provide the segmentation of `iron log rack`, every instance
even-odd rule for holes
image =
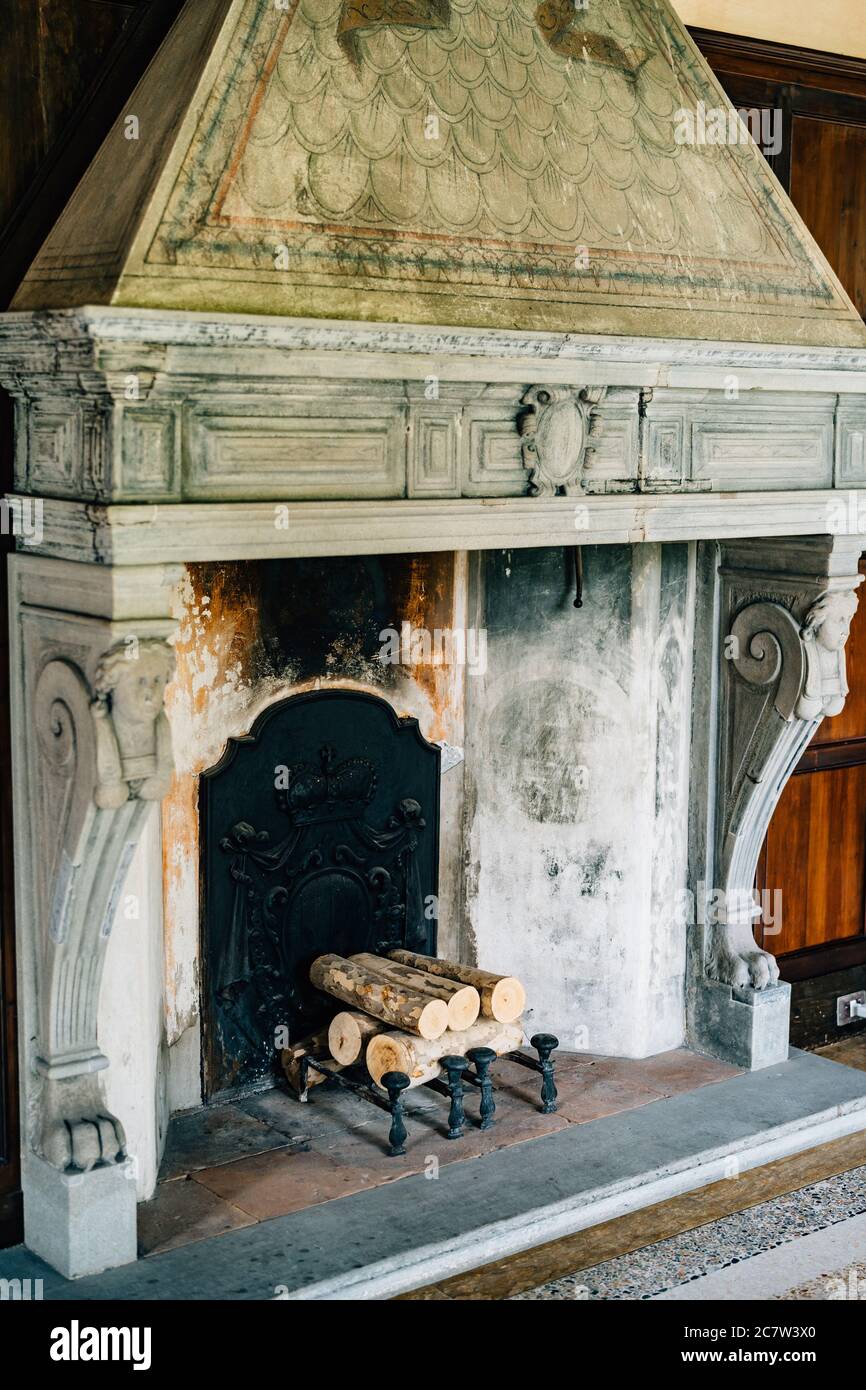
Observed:
[[[492,1068],[498,1054],[488,1047],[468,1049],[466,1055],[447,1055],[438,1060],[444,1074],[421,1085],[449,1099],[447,1139],[458,1140],[463,1137],[467,1123],[464,1102],[467,1085],[480,1092],[479,1116],[476,1125],[483,1131],[494,1125],[495,1107]],[[388,1113],[391,1119],[387,1152],[392,1158],[405,1154],[408,1135],[405,1122],[404,1093],[410,1086],[410,1076],[397,1070],[382,1075],[381,1087],[387,1094],[387,1100],[372,1083],[353,1079],[337,1069],[334,1062],[305,1057],[299,1060],[299,1100],[307,1101],[309,1069],[314,1070],[343,1089]],[[560,1042],[553,1034],[539,1033],[532,1036],[530,1043],[537,1053],[537,1059],[517,1050],[503,1054],[504,1058],[541,1074],[541,1113],[550,1114],[557,1110],[557,1095],[553,1054]]]

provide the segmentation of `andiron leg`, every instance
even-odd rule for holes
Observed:
[[[467,1057],[475,1067],[481,1094],[480,1105],[480,1126],[482,1130],[491,1128],[494,1122],[495,1104],[493,1096],[493,1083],[491,1073],[491,1066],[497,1055],[491,1048],[483,1047],[467,1050]]]
[[[554,1076],[554,1064],[551,1055],[554,1050],[560,1044],[558,1038],[551,1034],[538,1033],[532,1036],[529,1043],[537,1050],[542,1078],[541,1098],[542,1102],[542,1112],[546,1114],[554,1113],[557,1108],[557,1093]]]
[[[399,1156],[406,1153],[405,1144],[407,1137],[407,1131],[405,1125],[402,1093],[410,1084],[410,1078],[404,1072],[392,1071],[382,1075],[381,1084],[387,1092],[390,1104],[391,1121],[388,1156]]]
[[[449,1055],[440,1058],[440,1064],[447,1073],[447,1087],[451,1102],[449,1114],[448,1139],[457,1139],[463,1136],[465,1122],[463,1074],[469,1064],[466,1056]]]

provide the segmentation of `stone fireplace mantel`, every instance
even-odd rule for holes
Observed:
[[[495,845],[501,794],[485,732],[519,665],[538,719],[560,726],[564,756],[604,765],[627,737],[620,792],[634,793],[634,846],[598,899],[631,922],[630,987],[646,993],[644,1022],[627,1045],[636,1056],[683,1039],[699,1049],[756,1070],[786,1056],[789,995],[752,939],[751,887],[757,854],[778,796],[819,719],[844,696],[844,651],[820,647],[823,621],[851,615],[861,547],[860,489],[866,489],[866,351],[301,322],[154,311],[99,309],[9,314],[0,324],[0,377],[16,405],[15,507],[38,507],[11,563],[16,833],[27,1243],[72,1276],[135,1257],[135,1197],[149,1194],[170,1109],[194,1103],[199,1044],[189,1023],[177,1030],[189,1052],[180,1092],[158,1042],[145,1081],[135,1069],[137,1105],[152,1112],[150,1138],[130,1157],[99,1020],[125,1007],[108,943],[131,881],[141,910],[138,938],[159,1014],[165,867],[153,820],[169,774],[163,694],[189,566],[356,556],[477,553],[478,565],[505,551],[501,573],[461,596],[463,621],[497,603],[491,671],[467,693],[466,771],[477,821],[465,830],[476,857],[472,933],[501,913],[487,859],[511,882],[531,942],[549,910]],[[510,588],[511,554],[574,548],[608,547],[611,559],[598,562],[599,614],[518,629]],[[674,898],[701,883],[722,888],[727,906],[677,925]],[[574,797],[546,813],[563,844],[598,812]],[[550,1024],[578,1034],[584,995],[564,990]],[[665,1007],[653,1005],[646,943],[668,960]],[[576,921],[595,891],[586,877],[560,897]],[[625,988],[605,967],[599,1012]],[[453,878],[466,850],[456,829],[446,837]],[[224,730],[245,733],[257,708],[252,702]],[[191,732],[168,701],[176,744]],[[586,664],[569,685],[561,675],[573,658]],[[127,654],[145,686],[124,681]],[[623,699],[617,725],[600,707]],[[167,922],[166,958],[178,948]],[[522,590],[530,624],[533,589]],[[544,777],[564,774],[554,759]]]
[[[751,884],[759,847],[781,788],[823,711],[810,616],[828,595],[849,596],[859,583],[860,491],[866,487],[866,353],[852,350],[474,332],[98,309],[9,315],[0,323],[0,375],[18,410],[13,516],[29,516],[11,564],[18,924],[24,1074],[26,1239],[64,1273],[82,1273],[135,1255],[135,1196],[149,1192],[171,1100],[156,1087],[153,1153],[131,1155],[98,1080],[114,1071],[97,1038],[110,931],[132,876],[145,886],[142,941],[161,941],[163,856],[152,828],[154,806],[166,788],[167,727],[161,707],[183,578],[194,564],[283,562],[313,557],[513,553],[602,546],[636,556],[626,586],[630,738],[637,739],[635,825],[648,844],[681,845],[650,882],[637,859],[627,873],[632,901],[667,951],[676,951],[673,900],[686,884],[719,884],[735,907],[692,922],[680,1000],[670,997],[670,1040],[685,999],[692,1045],[750,1069],[772,1064],[787,1053],[788,987],[778,985],[751,938]],[[467,732],[467,769],[481,810],[499,797]],[[532,631],[521,659],[544,670],[557,654],[544,631]],[[144,704],[117,677],[129,652],[151,687]],[[500,697],[488,676],[470,691],[479,713]],[[731,663],[727,640],[743,631],[749,649]],[[683,713],[695,687],[691,761]],[[582,1004],[562,1004],[566,1026],[577,1027]]]
[[[30,551],[90,563],[117,565],[231,559],[665,541],[850,532],[859,526],[853,490],[866,486],[866,352],[859,349],[768,346],[327,323],[124,309],[8,314],[0,325],[0,378],[14,397],[18,414],[15,490],[41,499],[45,534],[28,542]],[[585,415],[566,496],[526,496],[531,473],[521,426],[528,392],[551,387]]]
[[[0,382],[15,402],[14,483],[0,511],[17,538],[9,581],[22,1154],[26,1244],[70,1277],[135,1259],[137,1201],[152,1196],[169,1117],[204,1100],[201,780],[276,701],[329,686],[373,694],[447,750],[439,786],[438,950],[518,975],[527,985],[526,1024],[554,1030],[567,1050],[640,1059],[687,1044],[755,1073],[787,1058],[790,990],[753,938],[755,861],[777,800],[818,721],[841,710],[847,691],[844,646],[856,602],[866,518],[866,339],[861,318],[751,141],[694,146],[678,138],[678,107],[729,104],[666,0],[560,8],[555,29],[533,5],[467,0],[361,10],[327,0],[188,0],[0,319]],[[385,661],[375,644],[404,627],[475,636],[484,661]]]
[[[866,339],[861,318],[751,141],[706,146],[679,141],[677,108],[729,104],[666,0],[561,9],[555,30],[531,5],[471,0],[381,8],[374,16],[327,0],[188,0],[0,319],[0,382],[15,402],[14,484],[0,511],[18,546],[10,562],[11,688],[25,1233],[28,1246],[70,1277],[135,1259],[137,1201],[152,1196],[170,1115],[201,1105],[206,1048],[202,780],[276,702],[328,687],[372,694],[446,750],[438,786],[437,950],[525,980],[528,1025],[554,1029],[565,1049],[639,1059],[687,1045],[756,1073],[787,1058],[790,990],[753,937],[755,863],[776,802],[817,724],[845,704],[845,652],[866,529]],[[385,660],[376,643],[410,629],[475,636],[479,662]],[[251,791],[250,821],[275,790],[263,775]]]

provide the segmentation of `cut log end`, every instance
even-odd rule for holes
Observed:
[[[387,1025],[362,1013],[349,1011],[340,1011],[332,1020],[328,1030],[328,1047],[332,1057],[343,1066],[349,1066],[362,1058],[369,1040],[379,1032],[383,1031]]]
[[[429,1040],[434,1040],[440,1037],[448,1028],[449,1017],[448,1006],[445,1001],[431,998],[420,1012],[417,1022],[417,1032],[420,1037]]]
[[[445,1001],[448,1006],[448,1029],[459,1032],[476,1022],[482,1004],[477,990],[470,984],[464,984],[420,970],[388,958],[368,953],[360,953],[349,958],[353,965],[414,994],[425,994]]]
[[[397,1037],[384,1033],[371,1040],[366,1052],[366,1064],[371,1077],[377,1085],[381,1084],[381,1078],[392,1070],[408,1074],[415,1063],[404,1043]]]
[[[478,991],[473,986],[466,986],[453,994],[447,1004],[448,1016],[448,1028],[452,1031],[464,1031],[473,1025],[479,1017],[481,1002]]]
[[[525,990],[515,977],[500,976],[488,971],[440,958],[427,957],[401,948],[388,952],[389,959],[407,967],[426,972],[437,978],[445,977],[452,982],[460,981],[481,991],[481,1016],[504,1023],[512,1022],[521,1017],[525,1007]]]
[[[310,968],[310,980],[319,989],[346,1004],[353,1010],[364,1012],[381,1021],[427,1039],[439,1037],[448,1028],[448,1007],[445,1001],[428,993],[414,992],[365,968],[354,959],[345,959],[333,953],[315,959]]]
[[[521,1017],[524,1011],[526,1002],[525,990],[519,980],[513,977],[502,977],[492,988],[490,998],[490,1008],[492,1017],[501,1023],[510,1023]]]
[[[305,1087],[301,1085],[302,1064],[303,1058],[313,1058],[317,1060],[325,1060],[328,1052],[328,1035],[326,1029],[322,1029],[283,1049],[281,1053],[281,1063],[288,1082],[300,1099],[306,1099],[306,1092],[312,1087],[321,1083],[325,1078],[318,1072],[310,1068],[307,1074]]]

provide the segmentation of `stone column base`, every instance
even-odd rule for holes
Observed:
[[[789,1024],[791,989],[789,984],[780,982],[766,989],[739,988],[704,978],[694,1000],[691,1043],[696,1050],[750,1071],[757,1070],[787,1061],[789,1053]]]
[[[119,1163],[95,1168],[88,1173],[62,1172],[31,1153],[26,1160],[23,1185],[24,1201],[25,1243],[29,1249],[71,1280],[135,1261],[137,1256],[135,1160],[129,1158]]]

